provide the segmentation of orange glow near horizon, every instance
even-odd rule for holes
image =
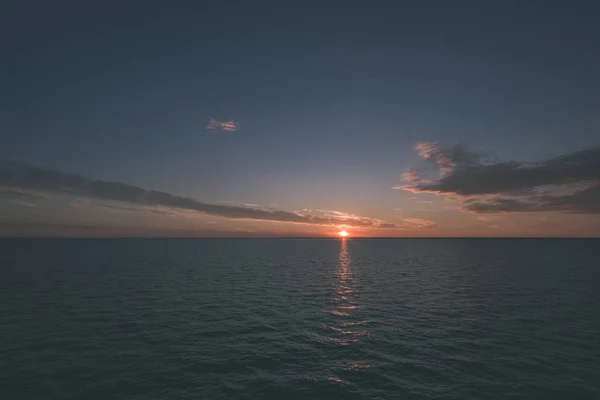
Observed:
[[[348,232],[345,230],[343,230],[339,232],[339,236],[342,237],[346,237],[348,236]]]

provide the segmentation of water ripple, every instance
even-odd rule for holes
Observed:
[[[600,345],[597,338],[600,327],[600,278],[598,241],[540,240],[344,240],[3,240],[0,247],[0,397],[14,399],[95,399],[118,398],[136,399],[193,398],[218,399],[267,399],[296,398],[319,399],[498,399],[521,398],[600,399]]]

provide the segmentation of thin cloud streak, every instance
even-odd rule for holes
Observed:
[[[109,210],[121,211],[132,212],[148,212],[161,215],[176,216],[186,216],[183,214],[168,210],[154,208],[148,207],[128,207],[103,204],[102,207]]]
[[[83,198],[85,199],[78,199],[74,200],[69,203],[72,207],[81,208],[86,207],[90,205],[90,201],[91,200]]]
[[[403,221],[407,226],[407,227],[414,228],[434,228],[438,225],[433,221],[432,221],[416,218],[404,218]]]
[[[8,188],[0,187],[0,198],[3,198],[9,200],[26,201],[30,203],[34,201],[44,200],[48,200],[47,196],[42,195],[28,191],[18,188]]]
[[[369,227],[376,227],[382,229],[397,229],[420,228],[423,226],[416,226],[413,224],[408,223],[404,219],[402,224],[388,222],[378,219],[360,216],[353,214],[351,214],[336,210],[331,210],[315,209],[316,212],[321,213],[324,218],[336,219],[341,222],[340,226]],[[309,212],[312,210],[305,210]]]
[[[247,207],[261,207],[260,205],[251,203],[240,202],[234,201],[220,200],[216,200],[216,202],[220,203],[237,205]]]
[[[8,200],[8,202],[18,205],[19,205],[31,208],[35,208],[38,207],[34,204],[23,201],[13,200]]]
[[[35,191],[60,193],[83,197],[117,201],[138,205],[164,207],[194,211],[204,214],[233,219],[243,219],[317,225],[344,225],[356,227],[385,228],[402,227],[395,224],[371,218],[346,215],[319,216],[278,210],[269,210],[228,205],[218,205],[199,202],[192,198],[173,195],[162,191],[148,190],[135,186],[122,183],[93,180],[81,175],[66,173],[50,169],[9,162],[0,162],[0,186]]]

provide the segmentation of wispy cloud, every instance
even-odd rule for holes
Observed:
[[[487,222],[495,221],[500,219],[500,217],[496,216],[478,216],[477,219],[478,220],[482,221]]]
[[[156,208],[148,207],[135,207],[117,206],[113,205],[103,204],[102,207],[106,209],[114,211],[137,212],[149,212],[155,214],[165,215],[172,216],[185,216],[184,214],[180,213],[167,209]]]
[[[38,207],[34,204],[23,201],[15,200],[7,200],[11,203],[19,205],[26,207],[27,207],[33,208]]]
[[[216,202],[220,203],[237,205],[247,207],[261,207],[260,205],[251,203],[242,202],[223,200],[216,200]]]
[[[239,126],[239,123],[234,122],[233,120],[221,121],[215,119],[211,117],[209,117],[209,122],[206,128],[210,130],[219,129],[223,131],[229,131],[231,132],[236,131]]]
[[[10,203],[30,208],[36,208],[39,201],[47,200],[48,197],[37,193],[19,188],[12,188],[0,187],[0,198]]]
[[[462,202],[464,210],[479,213],[516,212],[532,212],[553,211],[588,214],[600,214],[600,147],[590,148],[535,162],[492,162],[484,160],[484,155],[469,151],[460,145],[445,148],[431,142],[421,142],[415,147],[419,154],[430,163],[439,173],[438,179],[428,180],[424,179],[424,171],[413,170],[403,176],[403,184],[396,187],[413,193],[430,193],[456,199]]]
[[[402,220],[404,223],[406,228],[433,228],[437,226],[437,224],[433,221],[416,218],[405,218]]]
[[[366,227],[375,227],[385,229],[400,228],[404,228],[404,226],[374,218],[366,217],[335,210],[314,209],[314,213],[318,213],[320,218],[330,219],[338,221],[338,225],[343,226]],[[303,215],[301,212],[299,215]]]
[[[7,200],[26,201],[30,203],[41,200],[47,200],[48,196],[40,194],[20,188],[12,187],[0,187],[0,198],[3,198]],[[1,175],[0,178],[1,181]]]
[[[76,199],[72,201],[69,203],[72,207],[81,208],[89,206],[90,202],[90,200],[85,198],[83,199]]]
[[[0,186],[14,188],[22,190],[48,192],[68,194],[80,197],[117,201],[131,204],[151,207],[155,209],[163,207],[170,209],[191,210],[199,213],[233,219],[245,219],[319,225],[344,225],[356,227],[384,228],[403,227],[392,223],[372,218],[358,216],[337,211],[327,215],[318,215],[267,209],[245,207],[232,205],[222,205],[202,203],[192,198],[179,196],[160,191],[148,190],[135,186],[122,183],[93,180],[81,175],[66,173],[54,170],[22,164],[7,162],[0,162]]]

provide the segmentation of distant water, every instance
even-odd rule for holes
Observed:
[[[20,239],[0,241],[0,399],[10,399],[493,399],[600,399],[600,240],[460,240],[452,239],[344,240],[270,239],[225,240],[66,240]]]

